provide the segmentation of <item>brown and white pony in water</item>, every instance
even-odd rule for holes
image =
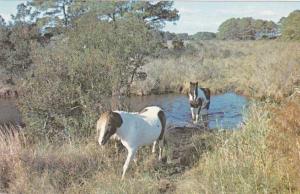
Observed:
[[[152,152],[155,153],[155,147],[158,142],[159,146],[159,160],[161,160],[162,154],[164,132],[166,124],[166,119],[165,115],[163,111],[160,107],[154,106],[144,108],[140,113],[133,112],[115,111],[111,111],[103,113],[100,118],[97,122],[97,129],[100,133],[98,141],[101,146],[105,145],[111,136],[114,135],[121,140],[122,144],[127,148],[128,154],[126,161],[123,167],[122,179],[124,179],[125,174],[130,162],[135,156],[137,150],[140,146],[147,145],[153,143]]]
[[[197,123],[199,118],[199,114],[201,113],[201,120],[203,115],[208,114],[208,110],[210,105],[210,92],[209,88],[198,88],[198,82],[190,82],[189,96],[189,100],[191,108],[192,118],[195,123]]]

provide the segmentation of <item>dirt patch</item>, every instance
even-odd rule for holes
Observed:
[[[162,163],[155,160],[155,164],[151,165],[155,170],[160,172],[160,178],[171,180],[184,172],[192,167],[199,159],[203,153],[211,149],[211,144],[213,136],[212,130],[206,129],[196,126],[192,126],[190,127],[170,127],[167,129],[165,137],[166,141],[166,158],[163,158]]]
[[[172,163],[177,163],[184,166],[188,166],[189,165],[194,154],[196,154],[197,150],[196,146],[197,146],[199,142],[196,142],[200,139],[194,137],[199,137],[205,133],[209,133],[213,131],[211,130],[200,127],[195,126],[191,127],[172,127],[167,130],[166,139],[168,147],[172,153],[168,153],[170,154],[170,158],[169,158]]]

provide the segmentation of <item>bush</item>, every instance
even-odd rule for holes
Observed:
[[[184,48],[184,41],[181,39],[175,39],[171,41],[173,42],[172,43],[173,49],[178,50],[180,50]]]
[[[152,34],[144,23],[138,19],[130,17],[121,19],[113,23],[99,20],[92,15],[87,15],[79,19],[76,24],[76,28],[65,33],[66,36],[56,37],[56,41],[44,48],[39,47],[35,50],[33,59],[35,64],[37,64],[32,77],[28,77],[23,86],[24,96],[21,100],[21,106],[26,119],[29,126],[27,131],[32,138],[38,139],[46,137],[50,140],[58,138],[63,139],[77,137],[87,136],[91,135],[99,112],[109,108],[111,102],[105,99],[112,95],[116,95],[127,94],[127,90],[130,90],[131,79],[134,77],[138,69],[143,65],[145,58],[155,47],[156,43],[153,39]],[[87,36],[85,32],[90,32]]]

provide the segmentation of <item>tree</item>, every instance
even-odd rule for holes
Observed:
[[[42,21],[42,25],[49,25],[54,23],[55,24],[59,24],[61,20],[64,26],[68,26],[70,22],[72,16],[70,11],[69,9],[71,5],[73,2],[73,0],[34,0],[30,2],[29,1],[28,5],[35,8],[35,9],[39,11],[35,12],[38,13],[33,17],[38,18],[44,18],[44,20],[39,20]],[[62,17],[62,19],[61,19],[58,17]]]
[[[218,38],[223,40],[228,39],[249,40],[251,40],[256,39],[258,35],[264,35],[271,36],[271,34],[275,34],[275,36],[278,30],[278,26],[272,21],[260,20],[254,20],[254,19],[250,17],[245,17],[247,18],[232,18],[227,20],[220,25],[218,31]]]
[[[192,37],[192,39],[197,40],[211,40],[216,38],[216,33],[210,32],[198,32],[190,37]]]
[[[151,3],[153,2],[145,1],[147,2],[142,2],[140,6],[136,6],[138,7],[134,11],[138,13],[140,12],[144,13],[142,14],[143,19],[147,21],[153,26],[157,26],[162,27],[165,23],[165,21],[177,21],[179,18],[178,11],[177,9],[173,9],[173,2],[171,1],[160,1],[156,3]]]
[[[300,10],[296,10],[289,14],[285,19],[281,20],[282,22],[282,38],[292,40],[300,40]]]
[[[222,40],[231,39],[237,39],[239,38],[238,33],[238,19],[232,18],[227,20],[220,25],[218,29],[217,37]]]
[[[68,26],[73,22],[71,21],[83,15],[94,13],[96,17],[105,20],[115,21],[119,18],[123,17],[127,14],[136,16],[141,18],[152,27],[162,27],[165,21],[175,21],[179,19],[178,10],[173,8],[173,2],[169,1],[162,1],[154,3],[152,2],[128,1],[93,1],[71,0],[34,0],[28,4],[38,10],[40,14],[35,17],[39,18],[43,25],[52,24],[56,25],[60,24],[61,19],[64,27]]]
[[[5,27],[6,25],[6,23],[3,17],[0,15],[0,27]]]
[[[31,54],[30,56],[31,51],[31,47],[32,43],[38,40],[39,35],[35,24],[31,24],[27,17],[31,9],[24,4],[20,4],[17,8],[17,14],[11,17],[15,21],[7,25],[1,16],[0,18],[0,57],[1,61],[0,65],[6,72],[10,76],[18,76],[23,75],[28,68],[29,68],[32,63]]]

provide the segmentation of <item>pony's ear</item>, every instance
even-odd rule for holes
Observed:
[[[118,128],[122,125],[123,121],[120,115],[120,114],[113,112],[112,113],[112,117],[111,118],[113,122],[113,125],[117,128]]]

